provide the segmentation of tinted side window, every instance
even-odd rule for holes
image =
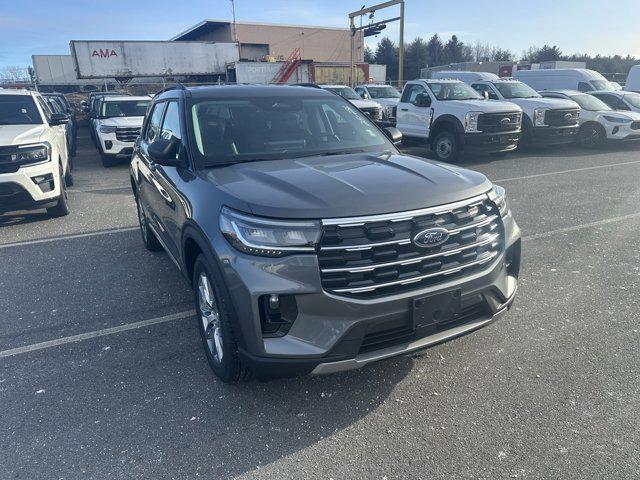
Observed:
[[[161,134],[161,138],[169,140],[172,139],[181,140],[182,136],[180,124],[180,120],[178,102],[172,101],[167,104],[166,112],[162,126]]]
[[[484,92],[488,92],[488,98],[490,99],[497,100],[499,99],[497,95],[488,85],[484,84],[473,84],[472,86],[479,94],[484,96]]]
[[[47,122],[50,121],[52,112],[51,109],[47,103],[41,96],[36,96],[37,100],[42,110],[44,115],[46,118]]]
[[[147,142],[152,142],[159,136],[160,132],[160,127],[165,106],[165,102],[161,102],[154,105],[153,109],[150,115],[150,119],[147,126],[146,132],[144,137]]]
[[[579,82],[578,85],[578,90],[581,92],[588,92],[593,90],[593,88],[589,83],[583,82]]]
[[[418,94],[422,93],[427,95],[426,89],[422,85],[418,84],[412,84],[405,89],[403,93],[401,101],[408,103],[416,104],[415,100]]]

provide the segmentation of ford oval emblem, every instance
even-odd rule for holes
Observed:
[[[503,118],[502,118],[500,122],[503,126],[506,126],[510,124],[511,123],[511,119],[507,117]]]
[[[413,237],[413,242],[416,246],[424,248],[432,248],[441,245],[447,241],[450,235],[448,229],[440,227],[435,227],[420,232]]]

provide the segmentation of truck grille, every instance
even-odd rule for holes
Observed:
[[[510,112],[508,113],[490,113],[480,114],[478,118],[478,130],[485,133],[506,132],[519,130],[521,125],[522,115],[520,112]]]
[[[564,126],[570,126],[577,125],[579,121],[579,109],[553,109],[545,111],[545,123],[549,126],[553,126],[557,127]]]
[[[322,237],[318,256],[323,288],[332,293],[349,296],[372,297],[393,294],[434,285],[482,270],[502,251],[504,235],[502,222],[497,208],[485,194],[465,201],[416,211],[357,218],[324,220]],[[412,240],[418,233],[433,227],[447,228],[450,237],[443,244],[429,248],[419,247]]]
[[[377,121],[381,120],[382,118],[382,110],[381,108],[373,107],[366,107],[368,108],[363,108],[360,110],[372,119],[372,120]]]
[[[116,140],[123,142],[135,142],[140,133],[141,129],[140,127],[128,127],[130,128],[122,127],[118,127],[116,130]]]

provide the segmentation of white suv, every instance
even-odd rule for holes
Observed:
[[[72,184],[67,145],[65,125],[69,120],[67,115],[60,113],[52,113],[45,101],[38,93],[25,90],[0,90],[0,212],[46,208],[50,216],[63,216],[69,213],[67,187]]]
[[[378,123],[383,121],[383,109],[381,104],[374,101],[361,98],[351,87],[344,85],[318,85],[323,89],[328,90],[344,98],[374,121]]]
[[[109,167],[113,165],[120,159],[129,159],[132,154],[135,141],[139,135],[147,108],[151,98],[147,96],[107,96],[101,99],[98,110],[94,114],[93,122],[98,146],[104,167]]]
[[[355,87],[355,91],[364,99],[372,100],[379,103],[384,108],[384,116],[391,124],[395,124],[396,110],[400,98],[400,94],[393,86],[384,84],[364,84]]]

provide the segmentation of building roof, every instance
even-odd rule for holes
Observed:
[[[203,35],[225,25],[231,25],[232,21],[226,20],[210,19],[206,19],[171,38],[169,40],[174,41],[187,40],[191,40],[195,38],[199,38]],[[237,25],[264,26],[291,28],[298,28],[319,29],[345,31],[349,31],[349,28],[328,27],[309,25],[277,24],[275,23],[249,22],[236,22]]]

